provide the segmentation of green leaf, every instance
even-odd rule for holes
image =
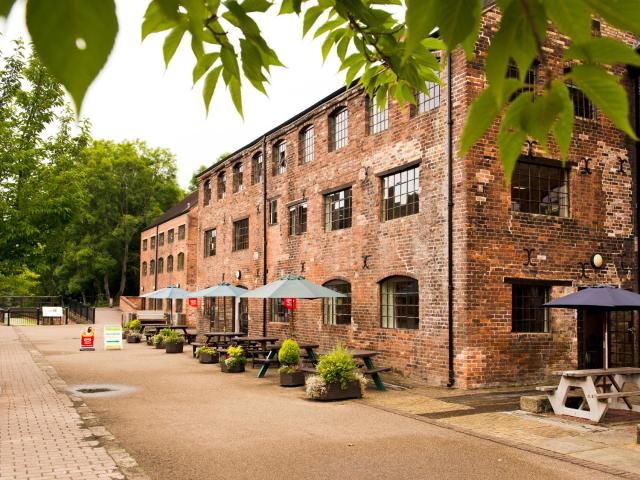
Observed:
[[[595,11],[607,21],[613,25],[622,29],[627,30],[637,35],[640,35],[640,8],[638,0],[585,0]]]
[[[118,27],[114,0],[91,1],[75,0],[58,0],[53,9],[50,0],[30,0],[27,4],[27,26],[35,48],[43,62],[55,78],[67,89],[79,111],[86,91],[103,67],[113,47]]]
[[[0,17],[4,17],[4,18],[8,17],[9,14],[15,2],[15,0],[0,0]]]
[[[405,23],[407,27],[405,46],[404,60],[408,59],[411,54],[423,39],[427,38],[437,25],[437,19],[436,2],[439,0],[407,0],[406,4]]]
[[[244,0],[241,5],[241,6],[245,12],[265,12],[272,6],[272,2],[265,0]]]
[[[345,20],[342,18],[338,18],[336,19],[327,21],[323,25],[318,28],[314,34],[314,38],[316,38],[323,34],[336,28],[344,24]]]
[[[338,57],[341,59],[339,60],[344,60],[348,49],[348,47],[352,38],[350,34],[345,34],[339,42],[336,49]]]
[[[473,47],[480,23],[482,11],[482,0],[447,0],[447,1],[437,1],[438,21],[441,37],[451,50],[457,45],[463,43],[468,56],[473,53]],[[469,44],[465,41],[469,38],[473,39],[471,51],[469,51]]]
[[[165,66],[168,66],[170,61],[175,53],[183,37],[186,30],[186,24],[179,24],[178,26],[174,27],[165,39],[163,46],[163,57],[164,55]]]
[[[325,10],[322,6],[313,6],[306,11],[304,16],[303,23],[303,37],[306,35],[318,18]]]
[[[468,151],[485,133],[494,121],[500,112],[500,108],[492,87],[488,87],[479,95],[476,98],[471,105],[460,141],[460,147],[459,156],[465,155]]]
[[[241,85],[239,79],[233,77],[230,81],[228,85],[231,95],[232,100],[240,116],[244,118],[243,113],[242,101],[241,94]]]
[[[597,38],[591,38],[585,42],[581,43],[574,43],[566,50],[564,55],[566,59],[573,59],[580,60],[587,63],[596,63],[608,65],[623,64],[640,66],[640,55],[626,44],[610,38],[602,37]]]
[[[560,31],[568,36],[575,42],[583,42],[591,38],[591,8],[586,4],[584,0],[544,0],[544,6],[545,10],[550,19]]]
[[[165,13],[160,4],[157,0],[150,2],[145,13],[141,31],[141,37],[143,41],[149,34],[167,30],[175,26],[177,22],[169,18]]]
[[[220,55],[225,72],[226,70],[232,76],[238,78],[240,77],[240,73],[236,55],[235,50],[231,44],[226,44],[221,46]]]
[[[594,65],[579,65],[572,68],[571,72],[567,75],[586,95],[615,125],[615,126],[635,140],[638,140],[629,122],[629,110],[628,99],[625,90],[620,84],[618,78],[607,73],[605,69]]]
[[[217,65],[205,78],[203,90],[203,97],[207,114],[208,115],[210,103],[214,92],[222,69],[222,65]]]
[[[562,109],[555,123],[552,128],[552,132],[558,146],[561,156],[562,161],[566,162],[570,146],[574,123],[574,110],[573,103],[570,97],[568,89],[564,82],[556,80],[552,82],[549,93],[554,95],[562,101]]]
[[[198,60],[193,70],[193,82],[194,84],[210,69],[213,64],[219,57],[219,53],[213,52],[202,55]]]
[[[522,94],[518,97],[508,108],[502,120],[497,137],[497,141],[499,148],[501,161],[505,174],[505,178],[507,185],[509,185],[516,164],[521,154],[523,145],[527,137],[526,131],[522,129],[522,117],[523,113],[531,104],[531,96]]]
[[[174,20],[178,20],[179,16],[178,10],[179,4],[179,0],[156,0],[165,16],[170,19]]]

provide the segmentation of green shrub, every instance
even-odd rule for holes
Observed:
[[[278,359],[280,364],[288,366],[297,366],[300,361],[300,348],[298,343],[293,339],[286,339],[283,343],[278,353]]]
[[[204,354],[215,355],[217,352],[217,350],[211,347],[205,345],[200,347],[196,349],[196,355],[199,356],[200,354]]]
[[[247,362],[244,350],[241,346],[229,346],[227,349],[227,358],[225,359],[225,363],[228,367],[232,367],[239,364],[244,364]]]
[[[159,334],[157,334],[152,337],[152,343],[155,345],[161,344],[163,340],[163,336]]]
[[[170,328],[164,328],[160,330],[159,334],[163,336],[167,336],[170,335],[175,331]]]
[[[355,379],[355,366],[352,355],[339,343],[327,354],[321,356],[317,366],[318,375],[327,383],[339,383],[342,390],[347,388],[349,383]]]
[[[166,344],[173,344],[184,343],[184,338],[177,332],[171,329],[171,333],[167,335],[163,335],[165,345]]]
[[[136,319],[136,320],[131,321],[128,326],[129,330],[136,332],[138,332],[141,330],[142,326],[141,321]]]

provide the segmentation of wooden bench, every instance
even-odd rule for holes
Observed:
[[[553,392],[559,387],[555,386],[540,386],[536,387],[537,392],[538,391],[545,392]]]
[[[205,346],[205,344],[200,342],[191,342],[191,345],[193,349],[193,356],[195,359],[196,355],[196,351],[199,347],[204,346]]]
[[[620,391],[622,392],[599,393],[594,396],[599,400],[604,400],[612,398],[624,398],[636,396],[640,396],[640,391]]]
[[[252,369],[256,364],[263,365],[272,365],[279,366],[279,360],[276,358],[272,358],[270,359],[266,358],[262,358],[252,357]]]

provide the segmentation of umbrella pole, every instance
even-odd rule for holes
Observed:
[[[604,346],[603,351],[604,359],[603,364],[605,369],[608,369],[609,367],[608,348],[609,350],[608,334],[609,312],[605,312],[604,331]]]

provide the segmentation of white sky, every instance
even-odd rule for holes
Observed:
[[[272,70],[271,85],[266,88],[270,97],[266,97],[247,84],[243,89],[245,121],[236,113],[221,79],[212,101],[209,117],[206,118],[200,83],[192,88],[192,69],[195,61],[186,36],[166,71],[162,56],[163,33],[151,35],[142,43],[140,39],[140,28],[148,0],[116,0],[120,28],[114,49],[107,63],[85,98],[81,114],[92,121],[92,135],[96,138],[119,140],[140,138],[151,146],[168,148],[176,155],[179,183],[185,188],[194,170],[202,164],[210,165],[221,153],[234,151],[260,135],[343,85],[345,75],[337,73],[339,61],[333,54],[323,66],[320,50],[321,40],[301,39],[301,23],[294,14],[278,18],[274,13],[253,15],[260,25],[267,41],[287,67]],[[9,41],[20,37],[28,39],[24,23],[24,5],[18,3],[5,25],[0,25],[0,50],[6,51]]]

